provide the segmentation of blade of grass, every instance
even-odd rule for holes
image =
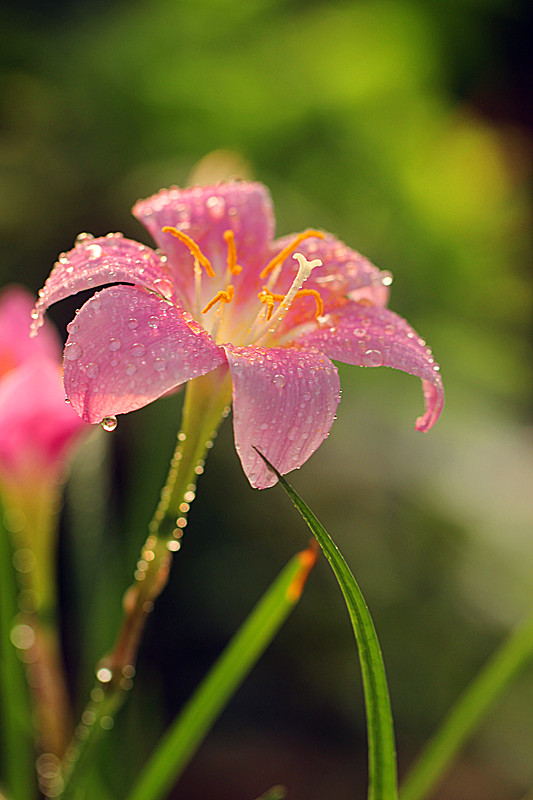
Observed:
[[[400,793],[401,800],[424,800],[436,786],[463,744],[472,734],[486,713],[497,700],[515,676],[533,655],[533,616],[512,633],[477,675],[459,698],[404,780]]]
[[[159,800],[164,797],[181,774],[227,703],[274,637],[300,597],[307,577],[316,560],[317,551],[312,542],[309,548],[293,557],[265,593],[169,729],[137,780],[128,800]]]
[[[392,715],[385,671],[381,651],[372,619],[360,589],[344,558],[329,534],[302,499],[261,453],[257,450],[265,462],[278,478],[281,485],[315,536],[334,572],[345,600],[357,643],[363,683],[367,721],[369,777],[368,786],[368,800],[395,800],[397,796],[397,778],[395,744]]]
[[[18,589],[12,564],[12,554],[7,532],[3,524],[3,512],[0,504],[0,696],[1,700],[0,713],[0,732],[1,760],[4,772],[3,781],[9,796],[21,800],[29,800],[35,797],[36,789],[34,762],[32,718],[23,666],[10,639],[11,632],[17,612],[17,597]]]

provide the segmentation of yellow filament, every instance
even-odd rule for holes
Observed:
[[[299,244],[306,239],[312,237],[323,239],[325,238],[325,234],[319,231],[310,229],[296,236],[294,240],[280,251],[267,265],[260,274],[260,278],[263,279],[269,274],[290,255]]]
[[[166,226],[161,229],[165,233],[170,233],[184,244],[189,250],[198,263],[205,268],[206,272],[209,277],[215,277],[215,273],[209,259],[203,254],[198,245],[193,239],[181,231],[171,226]]]
[[[258,296],[261,302],[267,305],[267,322],[271,319],[273,311],[274,302],[282,302],[285,298],[286,295],[272,293],[267,287],[264,287],[262,291]],[[314,297],[316,304],[316,308],[315,317],[317,318],[323,315],[324,311],[324,305],[321,296],[317,290],[313,289],[299,289],[294,296],[293,301],[299,297],[310,296]]]
[[[237,264],[236,248],[233,231],[229,229],[225,231],[223,235],[226,242],[228,251],[227,262],[228,270],[234,275],[239,275],[243,268]]]
[[[234,296],[234,289],[233,285],[228,285],[227,289],[225,290],[218,291],[214,298],[208,303],[202,311],[202,313],[207,313],[217,302],[230,303]]]

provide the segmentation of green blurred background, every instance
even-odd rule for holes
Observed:
[[[531,306],[530,180],[532,131],[527,5],[503,0],[385,0],[350,2],[287,0],[158,0],[28,3],[4,2],[1,31],[0,284],[19,281],[37,291],[60,251],[67,250],[80,230],[98,235],[116,230],[150,243],[148,235],[128,212],[134,201],[163,187],[227,170],[264,181],[274,194],[280,235],[312,226],[330,230],[395,276],[390,303],[428,340],[441,364],[447,395],[446,411],[434,430],[424,436],[413,431],[423,401],[418,380],[393,371],[341,367],[343,397],[331,437],[291,480],[336,538],[367,596],[382,643],[395,714],[400,770],[404,771],[454,699],[503,637],[533,606],[533,440],[530,368]],[[287,785],[289,800],[345,800],[365,797],[365,731],[360,680],[348,619],[336,584],[325,562],[318,564],[297,611],[213,731],[172,796],[194,800],[251,800],[276,782]],[[137,685],[100,757],[103,778],[116,798],[123,797],[141,760],[281,565],[307,542],[307,532],[280,489],[253,491],[242,474],[227,421],[210,456],[181,550],[142,646]],[[96,434],[74,461],[62,523],[61,558],[64,638],[73,696],[81,707],[91,683],[92,665],[111,644],[127,585],[173,449],[181,399],[178,395],[122,419],[115,434]],[[533,673],[530,666],[491,714],[436,794],[440,800],[519,800],[533,783]],[[51,310],[62,332],[80,299]]]

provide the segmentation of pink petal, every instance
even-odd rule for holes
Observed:
[[[300,346],[317,348],[333,359],[361,366],[389,366],[417,376],[422,379],[426,413],[416,421],[416,430],[427,431],[436,422],[443,408],[444,395],[439,368],[425,343],[403,318],[387,309],[351,303],[343,308],[326,316],[323,322],[312,331],[299,336],[295,341]]]
[[[40,475],[41,479],[53,476],[60,468],[62,460],[74,440],[87,426],[65,401],[59,363],[40,353],[12,371],[0,383],[0,471],[6,481],[19,484],[29,480],[34,480]]]
[[[96,294],[82,307],[69,327],[70,334],[65,347],[64,364],[64,379],[67,396],[75,409],[87,422],[100,422],[104,417],[128,412],[142,407],[191,378],[207,373],[226,361],[224,353],[189,314],[177,308],[154,293],[135,287],[117,286],[108,288]]]
[[[173,270],[173,278],[182,295],[192,303],[194,282],[192,257],[185,246],[169,233],[161,233],[164,226],[176,227],[191,237],[210,260],[217,276],[224,276],[227,262],[227,246],[223,236],[224,231],[231,229],[234,233],[238,263],[245,268],[234,282],[237,289],[259,273],[267,262],[268,245],[273,235],[274,223],[271,197],[266,187],[258,183],[248,182],[232,182],[213,186],[163,190],[148,199],[138,201],[132,212],[146,227],[159,247],[167,254]]]
[[[324,304],[325,312],[331,311],[348,297],[356,303],[366,299],[378,306],[384,306],[388,303],[389,291],[388,287],[392,280],[390,273],[381,271],[363,256],[350,248],[331,234],[326,234],[324,239],[313,237],[305,240],[296,248],[296,252],[302,253],[308,260],[319,259],[323,262],[323,266],[314,268],[303,288],[318,291]],[[317,305],[312,296],[296,299],[278,332],[282,335],[296,325],[315,318]],[[284,262],[282,270],[273,291],[284,295],[289,289],[298,271],[298,264],[291,254]],[[291,235],[275,241],[272,246],[272,256],[293,240],[295,236]]]
[[[233,421],[236,449],[251,485],[257,488],[265,488],[274,484],[277,480],[253,448],[257,447],[282,474],[301,466],[315,451],[329,433],[340,397],[338,372],[329,359],[319,353],[293,348],[227,347],[226,351],[233,381]]]
[[[0,378],[14,367],[18,366],[34,356],[46,356],[59,363],[61,350],[59,337],[51,325],[45,325],[41,335],[36,339],[30,338],[31,313],[34,303],[34,298],[27,290],[20,286],[12,285],[3,290],[0,296]]]
[[[74,248],[67,253],[61,254],[39,295],[39,300],[32,315],[34,316],[33,331],[40,327],[44,313],[49,306],[58,301],[84,290],[111,283],[124,282],[147,287],[175,300],[174,290],[166,267],[165,258],[143,244],[124,238],[119,233],[97,238],[88,237],[79,240]]]

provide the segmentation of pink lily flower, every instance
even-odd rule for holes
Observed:
[[[70,324],[64,355],[64,378],[67,397],[83,419],[92,423],[140,408],[191,379],[218,369],[231,373],[235,444],[244,470],[252,486],[263,489],[276,481],[253,447],[257,447],[282,474],[303,465],[329,433],[340,397],[338,372],[331,359],[361,366],[391,366],[422,378],[426,410],[416,423],[417,430],[427,431],[437,419],[443,407],[443,389],[438,367],[425,343],[403,319],[386,308],[391,277],[330,234],[311,230],[274,241],[274,217],[269,192],[260,183],[236,182],[211,187],[165,190],[136,204],[132,212],[146,226],[160,249],[155,250],[114,233],[100,239],[81,234],[72,251],[61,255],[45,285],[33,313],[35,332],[48,306],[81,290],[114,283],[88,300]]]
[[[87,426],[65,402],[60,369],[61,347],[59,338],[51,326],[45,326],[42,338],[30,339],[30,313],[34,302],[32,296],[24,289],[14,286],[6,289],[0,296],[0,482],[6,490],[28,491],[28,487],[56,480],[61,472],[65,455],[75,438]]]

